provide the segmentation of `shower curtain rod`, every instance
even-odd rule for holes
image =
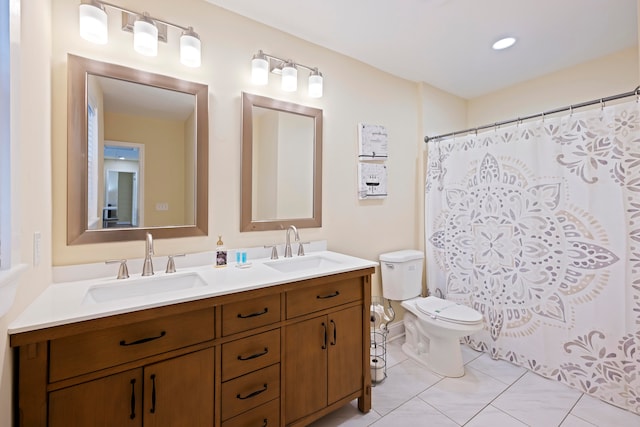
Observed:
[[[425,136],[423,141],[426,143],[433,140],[438,140],[453,136],[467,134],[473,132],[477,132],[481,130],[500,127],[507,124],[518,123],[535,118],[553,114],[568,110],[571,111],[575,109],[597,104],[601,104],[604,108],[604,103],[611,101],[632,96],[638,96],[640,100],[640,85],[635,90],[607,97],[567,106],[523,117],[494,123],[450,133],[438,135],[433,137]]]

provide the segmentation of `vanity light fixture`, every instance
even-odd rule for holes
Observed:
[[[139,53],[149,56],[156,56],[158,49],[158,41],[167,42],[167,27],[172,27],[182,31],[180,38],[180,60],[182,64],[191,67],[199,67],[201,63],[201,43],[198,34],[194,32],[193,27],[185,27],[156,18],[152,17],[146,12],[140,13],[100,0],[82,0],[79,9],[80,36],[84,39],[99,44],[106,44],[108,40],[108,17],[106,9],[111,8],[122,12],[122,30],[133,32],[134,36],[134,49]]]
[[[265,53],[260,49],[253,57],[251,63],[251,75],[252,83],[258,85],[266,85],[268,82],[269,72],[276,74],[281,74],[281,88],[285,91],[292,92],[297,90],[298,70],[300,68],[306,69],[310,72],[308,80],[308,95],[313,98],[319,98],[323,96],[323,75],[316,68],[309,67],[300,63],[296,63],[289,59],[284,59]]]

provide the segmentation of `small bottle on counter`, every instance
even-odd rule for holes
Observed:
[[[225,267],[227,264],[227,252],[224,246],[224,244],[220,235],[216,245],[216,255],[215,266],[218,267]]]

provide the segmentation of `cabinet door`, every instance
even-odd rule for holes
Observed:
[[[329,333],[328,358],[328,404],[332,404],[338,400],[362,388],[363,380],[363,358],[362,321],[363,317],[362,307],[358,306],[332,313],[328,315]]]
[[[328,320],[326,316],[316,318],[286,326],[285,331],[285,352],[284,356],[285,372],[285,423],[288,424],[300,418],[325,407],[327,400],[327,359],[326,354],[328,346]]]
[[[214,348],[210,348],[144,367],[144,413],[145,427],[167,426],[214,426]]]
[[[142,405],[141,401],[142,391],[142,369],[136,369],[63,389],[51,392],[49,396],[49,427],[106,427],[119,426],[142,427]]]

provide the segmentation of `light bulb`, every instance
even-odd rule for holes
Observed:
[[[289,92],[297,91],[297,69],[292,62],[286,62],[282,70],[282,75],[281,86],[282,90]]]
[[[319,98],[323,96],[323,78],[322,74],[316,69],[309,75],[308,86],[308,95],[313,98]]]
[[[251,67],[252,73],[251,75],[252,83],[258,85],[266,85],[268,82],[269,67],[269,63],[265,55],[260,50],[253,58],[251,62]]]
[[[189,29],[183,32],[180,38],[180,60],[182,64],[191,67],[199,67],[201,64],[201,42],[197,32],[196,34],[190,26]]]
[[[143,55],[148,56],[157,56],[158,46],[158,30],[153,20],[150,19],[146,13],[143,15],[139,16],[134,23],[134,50]]]
[[[108,41],[108,35],[107,14],[103,6],[97,3],[93,2],[91,3],[84,3],[79,5],[79,20],[80,36],[86,40],[98,44],[106,44]]]

